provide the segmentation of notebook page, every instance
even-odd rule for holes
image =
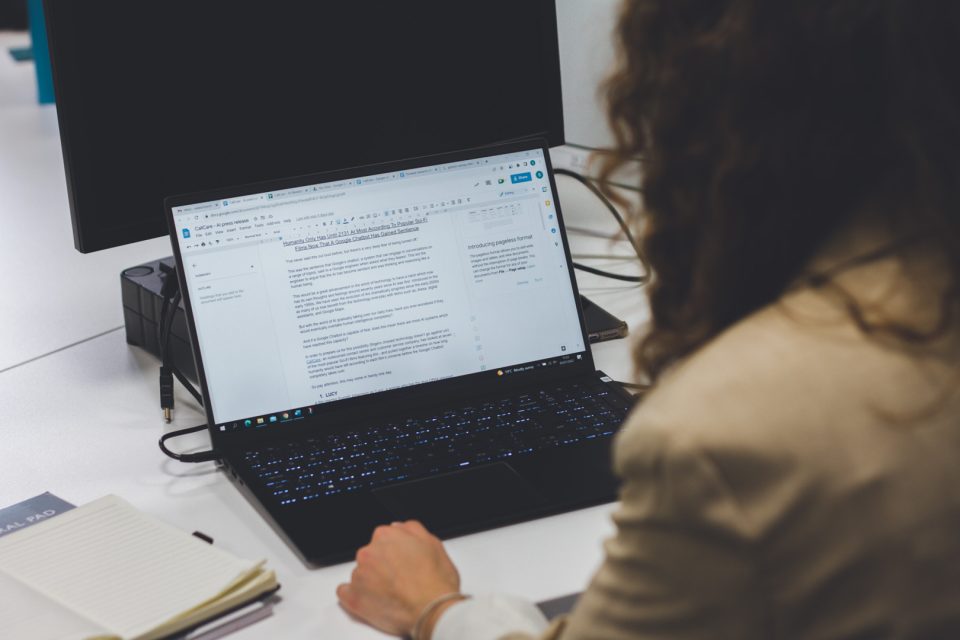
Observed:
[[[107,638],[112,637],[106,630],[51,601],[32,589],[10,576],[0,572],[0,636],[10,638],[30,638],[36,640],[88,640],[94,638]]]
[[[258,568],[261,564],[239,559],[182,531],[142,514],[120,498],[108,496],[43,523],[0,539],[0,568],[52,599],[67,604],[70,608],[115,633],[125,637],[136,637],[167,620],[213,598]]]

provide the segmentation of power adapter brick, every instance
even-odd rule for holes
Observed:
[[[121,274],[121,291],[127,344],[140,347],[160,360],[162,359],[159,329],[163,304],[162,289],[166,278],[173,277],[161,270],[161,263],[170,268],[171,273],[175,273],[175,259],[171,256],[125,269]],[[174,365],[192,381],[197,382],[196,367],[190,344],[182,299],[173,317],[170,339],[171,354]]]

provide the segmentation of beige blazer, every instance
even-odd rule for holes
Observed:
[[[615,537],[606,543],[606,559],[570,616],[555,622],[545,637],[565,640],[815,638],[960,638],[960,330],[928,347],[911,349],[860,333],[830,290],[800,289],[737,324],[674,369],[633,413],[615,444],[615,468],[623,482]],[[845,272],[838,282],[873,313],[881,312],[930,324],[946,272],[920,251],[914,256],[890,258]],[[815,264],[827,267],[865,247],[847,238],[825,252]]]

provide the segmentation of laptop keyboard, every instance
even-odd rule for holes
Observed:
[[[393,422],[385,423],[350,433],[320,435],[287,443],[274,444],[245,453],[245,462],[269,494],[282,504],[291,504],[445,472],[599,438],[609,438],[619,428],[629,404],[601,384],[580,382]]]

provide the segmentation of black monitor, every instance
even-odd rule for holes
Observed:
[[[447,0],[349,0],[331,1],[275,0],[263,3],[240,3],[233,0],[168,0],[141,2],[126,0],[45,0],[57,105],[76,249],[86,253],[166,234],[162,202],[169,195],[474,147],[529,137],[545,137],[554,147],[564,142],[555,0],[486,0],[474,4]]]

